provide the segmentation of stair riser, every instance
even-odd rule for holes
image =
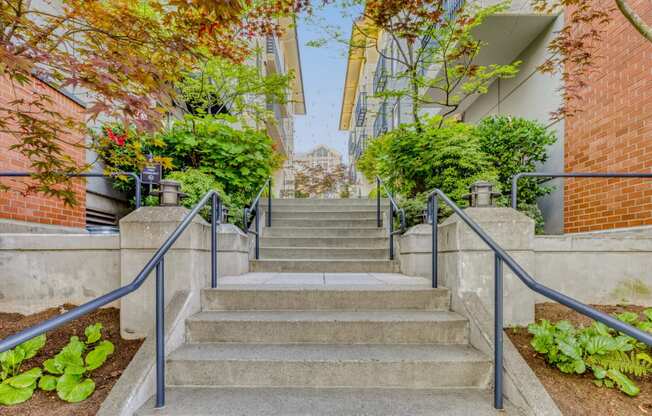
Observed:
[[[210,342],[227,342],[281,344],[296,343],[329,344],[463,344],[468,342],[468,325],[467,321],[399,322],[339,321],[221,321],[187,321],[187,341],[191,343]]]
[[[262,234],[263,238],[270,237],[280,237],[284,238],[307,237],[332,238],[347,237],[376,238],[387,238],[387,230],[375,227],[354,229],[350,228],[313,228],[303,227],[299,228],[293,227],[279,228],[277,225],[270,228],[264,228]]]
[[[388,238],[314,238],[306,237],[284,238],[280,237],[272,238],[261,238],[261,246],[266,247],[318,247],[341,248],[374,248],[383,249],[388,247]]]
[[[344,249],[339,248],[335,249],[324,248],[320,249],[292,248],[274,248],[262,247],[260,250],[261,259],[366,259],[370,259],[381,260],[388,259],[388,249],[358,249],[354,248]]]
[[[304,361],[244,361],[173,361],[168,361],[166,374],[168,385],[181,386],[192,386],[291,387],[333,388],[337,387],[358,388],[405,388],[426,389],[449,388],[487,388],[492,366],[489,362],[392,362],[352,361],[334,362]]]
[[[314,261],[288,260],[286,261],[280,260],[261,260],[255,261],[250,261],[250,272],[287,273],[390,273],[395,273],[399,272],[399,264],[395,262],[379,260],[362,262],[329,260],[331,261],[313,260]]]
[[[343,211],[345,212],[337,211],[292,211],[288,210],[286,211],[274,211],[272,216],[273,220],[286,220],[312,218],[340,220],[368,220],[377,221],[376,212],[374,211]]]
[[[285,219],[285,220],[273,218],[272,223],[272,228],[277,226],[280,227],[337,227],[344,228],[349,227],[368,228],[377,227],[376,219],[360,220],[332,219],[322,219],[316,216],[313,218],[306,217],[302,219]]]
[[[202,290],[202,310],[226,311],[251,310],[280,311],[287,310],[331,310],[353,311],[394,310],[421,310],[444,311],[449,310],[450,304],[450,296],[448,291],[443,289],[431,290],[381,290],[377,291],[367,290],[238,290],[209,290]]]

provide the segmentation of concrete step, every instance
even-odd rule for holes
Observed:
[[[375,199],[365,199],[361,198],[357,199],[310,199],[306,198],[304,199],[272,199],[272,210],[276,206],[356,206],[371,206],[375,207],[377,203]],[[260,203],[260,207],[267,207],[267,198],[261,198]],[[381,198],[381,206],[388,206],[389,202],[387,198]]]
[[[272,222],[272,228],[277,227],[317,227],[340,228],[370,228],[377,227],[377,223],[376,219],[356,219],[352,220],[342,219],[324,219],[317,216],[308,215],[300,218],[286,219],[277,219],[273,217]]]
[[[326,288],[290,288],[286,289],[264,288],[259,286],[249,289],[242,288],[232,289],[203,289],[201,293],[203,311],[256,310],[277,311],[288,310],[336,310],[347,311],[400,310],[418,310],[447,311],[450,307],[450,291],[444,288],[430,289],[403,287],[342,289]]]
[[[387,236],[383,237],[263,237],[260,241],[261,246],[268,247],[329,247],[352,248],[383,248],[387,249],[389,243]]]
[[[275,224],[271,228],[265,227],[262,233],[262,238],[273,237],[281,237],[285,238],[302,237],[334,238],[345,237],[380,238],[387,238],[388,233],[386,229],[375,227],[377,226],[363,228],[341,227],[282,227]]]
[[[188,343],[214,342],[280,344],[297,343],[330,344],[468,344],[468,321],[459,314],[445,311],[276,311],[228,311],[224,312],[204,311],[186,319],[186,338]]]
[[[379,260],[388,259],[389,255],[388,248],[348,248],[332,247],[328,248],[318,247],[267,247],[261,246],[260,251],[260,259],[312,259],[320,260],[331,259],[352,259]]]
[[[166,371],[166,384],[176,386],[301,387],[328,388],[414,388],[418,389],[453,388],[487,388],[493,364],[488,358],[470,346],[404,345],[318,345],[296,344],[281,345],[227,344],[195,344],[183,346],[169,356]]]
[[[345,220],[357,220],[361,219],[377,221],[377,214],[375,210],[329,210],[325,211],[319,210],[291,210],[287,208],[283,208],[283,210],[274,210],[272,214],[273,221],[280,220],[284,220],[302,218],[311,218]]]
[[[387,260],[348,260],[344,259],[324,260],[275,260],[268,259],[264,260],[250,260],[250,272],[287,273],[319,273],[321,272],[328,273],[398,273],[400,268],[398,262]]]
[[[167,397],[166,406],[161,409],[154,409],[155,401],[153,397],[137,412],[137,416],[322,416],[470,416],[519,416],[525,414],[508,402],[502,412],[492,408],[492,391],[475,389],[445,389],[433,390],[411,389],[317,389],[243,388],[173,387],[166,390]]]
[[[273,215],[279,212],[316,212],[314,211],[331,213],[336,212],[338,213],[343,212],[351,212],[355,213],[360,212],[373,212],[375,216],[377,207],[375,203],[371,204],[361,205],[360,204],[354,205],[346,205],[342,204],[338,205],[304,205],[306,204],[298,205],[274,205],[272,208]],[[381,204],[381,213],[387,212],[390,204]],[[262,206],[261,204],[260,208],[265,211],[267,210],[267,206]]]

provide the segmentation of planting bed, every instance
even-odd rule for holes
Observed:
[[[632,377],[641,390],[640,394],[633,398],[627,396],[616,389],[599,388],[593,384],[594,377],[590,371],[581,375],[570,375],[561,373],[558,369],[546,363],[542,355],[538,354],[530,344],[533,335],[528,333],[527,328],[506,329],[506,332],[523,357],[538,377],[565,416],[611,416],[652,415],[652,377],[637,378]],[[592,321],[588,318],[556,303],[545,303],[536,305],[536,319],[546,319],[554,323],[561,320],[567,320],[576,325],[589,326]],[[638,306],[615,306],[591,305],[606,313],[621,313],[627,311],[639,313],[646,308]]]
[[[76,335],[83,337],[86,326],[99,322],[103,324],[102,337],[112,342],[116,347],[115,351],[103,366],[93,371],[92,377],[96,385],[96,390],[87,400],[74,404],[64,402],[58,398],[56,391],[46,392],[37,389],[31,399],[21,404],[13,406],[0,406],[0,416],[94,416],[111,389],[142,344],[143,340],[125,340],[120,337],[119,310],[115,308],[106,308],[94,312],[55,330],[47,333],[47,341],[45,347],[33,358],[29,360],[21,366],[21,370],[26,370],[41,365],[44,360],[53,356],[57,353],[68,343],[70,336]],[[47,319],[57,315],[75,306],[72,305],[62,305],[61,307],[49,309],[32,315],[25,315],[6,313],[0,313],[0,339]]]

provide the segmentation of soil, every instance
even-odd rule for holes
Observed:
[[[103,366],[93,371],[92,378],[96,385],[96,390],[88,399],[80,403],[73,404],[65,402],[58,398],[56,392],[46,392],[36,389],[32,398],[22,404],[11,406],[0,406],[0,416],[95,416],[102,403],[127,366],[142,344],[143,340],[125,340],[120,337],[119,309],[113,308],[108,308],[95,311],[55,330],[47,333],[47,341],[45,347],[33,358],[29,360],[21,366],[21,370],[27,370],[41,365],[44,360],[51,358],[67,344],[71,336],[76,335],[83,339],[85,326],[99,322],[103,325],[102,335],[104,339],[110,340],[115,346],[115,351],[109,358]],[[0,313],[0,339],[71,309],[74,305],[65,304],[57,308],[53,308],[31,315],[26,315],[7,313]]]
[[[639,395],[633,398],[627,396],[618,390],[597,387],[593,383],[594,379],[591,372],[581,375],[570,375],[561,373],[558,369],[547,364],[543,357],[534,351],[530,343],[532,335],[528,333],[526,328],[506,328],[506,333],[537,376],[565,416],[607,416],[652,415],[652,375],[641,378],[631,377],[637,384],[641,391]],[[591,324],[592,320],[564,306],[554,303],[545,303],[536,305],[536,319],[546,319],[552,322],[556,322],[560,320],[568,320],[577,326],[587,326]],[[591,305],[595,308],[609,314],[629,311],[639,313],[646,308],[638,306],[617,306]]]

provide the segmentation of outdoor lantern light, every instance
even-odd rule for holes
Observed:
[[[187,196],[180,191],[181,185],[179,182],[170,180],[160,180],[160,190],[152,193],[159,195],[159,206],[179,206],[181,198]]]
[[[466,195],[467,198],[469,198],[469,203],[471,207],[494,207],[494,198],[501,195],[499,192],[493,192],[493,185],[489,182],[483,181],[479,181],[474,183],[470,186],[470,194]]]

